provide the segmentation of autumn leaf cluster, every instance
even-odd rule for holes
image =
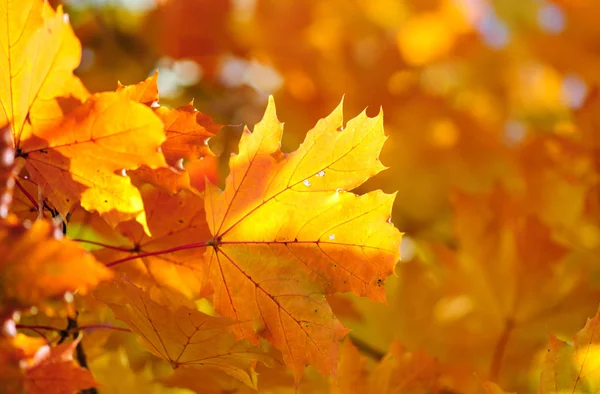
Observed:
[[[181,375],[211,372],[211,378],[188,382],[208,385],[221,374],[226,383],[257,389],[256,366],[287,367],[297,383],[309,364],[325,375],[335,372],[340,344],[347,331],[335,316],[325,296],[348,291],[380,301],[384,299],[383,281],[392,274],[398,255],[400,232],[389,222],[394,196],[377,191],[359,195],[349,192],[384,168],[377,156],[385,140],[381,115],[370,119],[364,113],[343,126],[341,105],[309,132],[304,143],[293,153],[281,153],[280,144],[283,128],[271,99],[263,120],[241,138],[238,154],[230,160],[230,172],[223,191],[209,182],[202,191],[193,186],[183,163],[214,156],[206,142],[221,128],[190,105],[172,109],[160,105],[155,75],[134,86],[118,86],[117,91],[89,94],[73,73],[81,48],[61,7],[56,12],[45,2],[33,0],[25,4],[3,3],[8,28],[4,37],[2,106],[5,126],[3,151],[2,292],[3,345],[9,355],[2,378],[9,392],[71,392],[98,386],[88,368],[82,321],[85,313],[100,320],[86,327],[136,333],[147,350]],[[53,331],[57,337],[34,338],[16,330]],[[56,318],[65,315],[66,328],[39,324],[39,320]],[[203,298],[215,309],[201,311],[194,302]],[[81,245],[100,247],[91,253]],[[114,325],[116,318],[128,327]],[[90,336],[98,351],[103,348]],[[68,305],[56,304],[62,297]],[[174,385],[178,378],[167,376]]]
[[[592,0],[461,1],[345,0],[273,1],[149,0],[142,2],[0,1],[0,392],[12,393],[494,393],[592,393],[600,390],[600,286],[597,256],[600,250],[598,97],[597,4]]]

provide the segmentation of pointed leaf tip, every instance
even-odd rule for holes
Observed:
[[[261,119],[261,123],[265,121],[274,121],[280,123],[281,123],[278,118],[277,115],[276,110],[276,106],[274,98],[271,94],[268,99],[268,101],[266,109],[263,118]]]

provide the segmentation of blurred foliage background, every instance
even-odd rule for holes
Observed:
[[[600,301],[600,234],[598,181],[600,108],[597,89],[600,82],[600,2],[591,0],[170,0],[70,0],[64,4],[83,47],[83,58],[77,73],[91,92],[114,89],[117,81],[127,85],[144,79],[158,69],[161,102],[175,106],[190,102],[221,124],[229,125],[210,144],[221,155],[220,180],[225,178],[229,153],[235,151],[243,124],[253,125],[261,117],[269,94],[276,98],[280,120],[285,121],[284,150],[293,151],[316,121],[330,112],[343,96],[347,119],[365,109],[371,116],[383,107],[388,138],[381,160],[389,169],[368,182],[360,191],[377,188],[398,193],[392,221],[405,235],[396,277],[388,281],[388,306],[344,295],[336,303],[337,311],[367,354],[386,354],[394,338],[411,350],[422,349],[454,369],[447,376],[448,385],[471,393],[473,376],[495,380],[505,389],[530,391],[537,386],[539,361],[550,333],[569,339],[594,313]]]

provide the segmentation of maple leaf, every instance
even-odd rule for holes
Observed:
[[[81,56],[81,47],[69,24],[67,18],[60,7],[55,13],[47,2],[38,0],[27,0],[16,3],[9,0],[1,0],[0,5],[1,24],[5,27],[0,33],[0,97],[0,124],[11,122],[16,144],[28,133],[27,124],[37,125],[60,116],[63,112],[61,108],[70,98],[74,98],[76,102],[85,98],[87,93],[78,79],[71,73],[79,64]]]
[[[142,344],[157,356],[167,361],[175,368],[183,367],[190,368],[213,368],[225,373],[252,387],[256,387],[256,375],[253,368],[257,361],[272,364],[271,358],[255,346],[246,341],[238,341],[230,330],[231,325],[239,324],[229,319],[210,316],[196,310],[180,307],[175,310],[152,301],[141,289],[127,282],[122,282],[117,285],[126,294],[127,305],[110,305],[116,316],[128,324],[132,330],[140,335]]]
[[[18,144],[18,156],[25,158],[26,168],[35,182],[43,189],[44,193],[57,209],[64,216],[79,199],[85,209],[103,214],[106,220],[115,225],[122,221],[133,218],[145,225],[143,205],[139,192],[131,183],[129,178],[121,175],[122,169],[136,169],[143,163],[155,167],[165,166],[164,158],[158,150],[164,138],[161,121],[147,108],[127,99],[116,93],[101,93],[93,96],[62,119],[58,126],[45,128],[36,132],[35,138],[30,138]]]
[[[27,368],[25,379],[25,387],[27,393],[36,394],[58,394],[75,392],[84,389],[94,387],[98,385],[90,371],[75,364],[72,356],[75,349],[82,337],[70,343],[56,346],[49,349],[46,348],[41,351],[46,354],[41,359],[37,358],[35,363]]]
[[[143,224],[141,198],[128,179],[114,173],[123,169],[135,169],[144,164],[153,168],[165,165],[164,158],[157,150],[164,139],[161,122],[146,108],[114,93],[91,96],[85,103],[80,102],[89,95],[72,72],[79,62],[81,55],[80,45],[61,9],[56,14],[45,1],[31,0],[17,6],[10,2],[2,1],[0,7],[1,15],[10,15],[0,37],[0,43],[4,49],[0,56],[0,104],[2,108],[0,124],[10,122],[16,156],[26,160],[26,169],[61,215],[65,217],[71,207],[79,200],[86,209],[100,211],[113,224],[135,216]]]
[[[475,380],[472,371],[464,372],[450,365],[443,365],[435,358],[421,350],[409,352],[403,345],[396,341],[391,344],[389,351],[374,367],[370,368],[366,358],[350,340],[346,340],[341,348],[337,374],[334,384],[330,385],[330,393],[368,393],[372,394],[399,393],[447,393],[478,392],[481,385],[480,381],[475,387],[471,383],[467,389],[466,383]]]
[[[197,393],[210,394],[221,394],[228,393],[245,394],[256,393],[256,391],[240,382],[231,378],[230,376],[221,371],[209,369],[201,370],[189,368],[177,368],[173,374],[164,378],[160,379],[161,383],[168,387],[186,388]],[[262,382],[262,375],[260,381]]]
[[[3,362],[3,369],[0,373],[0,381],[2,385],[3,392],[12,393],[24,392],[29,394],[44,393],[56,394],[76,392],[80,390],[97,386],[97,384],[89,370],[80,367],[74,361],[72,355],[81,338],[73,342],[52,347],[48,345],[44,339],[28,337],[22,334],[18,334],[14,337],[0,338],[1,358]]]
[[[387,393],[400,392],[405,393],[436,392],[442,388],[442,383],[438,380],[441,373],[441,368],[438,362],[432,357],[421,351],[412,353],[407,351],[400,343],[394,342],[388,354],[374,370],[370,379],[370,388],[372,393]]]
[[[548,351],[544,360],[538,393],[562,393],[566,392],[579,393],[596,393],[600,388],[600,375],[597,371],[600,367],[600,311],[592,318],[587,320],[585,327],[576,334],[572,345],[565,343],[550,334]]]
[[[375,191],[360,196],[344,191],[353,189],[384,168],[377,156],[385,140],[381,115],[370,119],[364,113],[349,122],[342,132],[342,104],[326,118],[321,120],[307,135],[304,143],[292,154],[283,154],[280,150],[282,127],[276,116],[274,103],[271,97],[263,120],[255,126],[253,134],[246,130],[241,137],[238,155],[232,158],[224,192],[209,184],[205,192],[206,212],[214,243],[205,256],[208,266],[208,279],[214,289],[213,299],[217,311],[225,316],[243,321],[254,320],[257,324],[258,330],[278,348],[298,380],[307,363],[313,365],[323,374],[330,373],[335,369],[339,342],[347,332],[333,314],[325,298],[326,294],[349,291],[380,301],[385,300],[384,281],[392,272],[398,257],[401,234],[388,221],[394,196]],[[249,326],[242,326],[239,334],[250,339],[255,338],[255,332]]]
[[[359,351],[348,337],[341,346],[339,362],[337,370],[336,382],[331,385],[331,393],[368,393],[366,360],[361,355]]]
[[[147,166],[143,166],[137,170],[129,173],[137,184],[150,183],[172,193],[185,189],[190,189],[190,177],[183,164],[183,160],[196,160],[214,156],[207,143],[210,138],[216,135],[222,126],[212,121],[210,117],[196,110],[192,103],[173,109],[155,105],[159,102],[157,82],[158,75],[156,71],[152,76],[137,84],[128,86],[119,86],[118,93],[130,99],[148,105],[152,104],[155,114],[163,121],[166,139],[161,146],[161,149],[170,168],[158,168],[154,169]]]
[[[77,290],[81,293],[85,293],[101,281],[111,277],[111,272],[95,260],[93,256],[75,243],[67,239],[55,239],[56,234],[63,234],[48,221],[36,221],[28,228],[9,219],[4,221],[0,222],[0,255],[4,257],[0,261],[0,316],[12,310],[30,307],[52,297],[59,297],[68,291],[72,292]]]
[[[157,82],[158,78],[158,71],[155,71],[153,75],[149,77],[145,80],[133,85],[122,85],[119,81],[117,89],[117,92],[133,101],[141,103],[145,105],[150,106],[159,101],[159,95]]]
[[[115,248],[110,248],[94,252],[96,257],[127,277],[131,281],[146,290],[158,303],[173,305],[197,298],[202,286],[202,267],[197,264],[200,257],[197,251],[190,247],[196,245],[200,240],[211,239],[206,220],[203,200],[190,192],[183,190],[174,196],[150,185],[145,185],[139,188],[143,198],[148,225],[153,237],[148,236],[138,222],[130,221],[121,224],[116,228],[127,240],[119,242],[113,235]],[[127,260],[126,264],[119,263]]]

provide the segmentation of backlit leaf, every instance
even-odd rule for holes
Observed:
[[[82,105],[71,112],[56,126],[39,130],[35,136],[22,142],[19,155],[27,160],[26,168],[35,182],[42,187],[44,193],[59,211],[64,216],[79,199],[85,209],[102,213],[113,226],[122,221],[133,218],[145,225],[142,199],[138,191],[120,171],[138,168],[142,163],[156,168],[165,165],[164,159],[158,149],[165,138],[160,120],[146,107],[128,100],[116,93],[103,93],[92,96]]]
[[[599,371],[600,365],[600,312],[592,318],[587,320],[585,327],[575,335],[573,344],[566,343],[550,335],[548,352],[545,356],[538,393],[595,393],[600,389],[600,375]]]
[[[283,125],[276,119],[274,103],[271,99],[265,115],[252,132],[244,131],[240,144],[239,154],[230,160],[231,171],[223,192],[211,185],[207,186],[205,199],[208,223],[215,243],[206,253],[209,280],[214,289],[214,304],[219,313],[237,320],[254,320],[259,333],[274,343],[298,379],[307,363],[313,365],[323,374],[333,372],[336,366],[338,344],[347,332],[333,314],[325,298],[326,294],[349,291],[380,301],[386,299],[382,281],[391,274],[398,257],[400,234],[388,221],[394,196],[377,191],[360,196],[345,191],[353,189],[384,168],[377,158],[385,139],[382,128],[382,115],[369,119],[364,113],[349,122],[342,131],[342,105],[309,132],[304,143],[294,153],[286,154],[279,151]],[[242,326],[242,336],[253,339],[256,332]]]
[[[201,198],[187,191],[182,191],[175,195],[171,195],[150,185],[145,185],[140,188],[152,237],[148,236],[140,225],[134,221],[123,222],[116,230],[126,236],[128,241],[115,244],[119,249],[107,249],[94,252],[98,259],[111,265],[115,264],[114,269],[123,274],[131,281],[148,292],[154,300],[163,304],[176,305],[184,299],[190,300],[197,298],[201,290],[202,266],[197,264],[200,258],[202,249],[192,247],[199,242],[210,238],[204,210],[204,203]],[[122,259],[132,259],[122,264],[118,263]],[[142,257],[136,258],[140,253]]]
[[[56,239],[56,233],[60,234],[58,238],[62,237],[62,231],[47,221],[37,221],[28,228],[11,220],[0,222],[0,287],[0,316],[15,309],[26,308],[36,305],[50,298],[62,297],[64,293],[77,291],[81,293],[85,293],[101,281],[111,277],[110,271],[96,261],[92,255],[72,241],[65,239]]]
[[[72,73],[79,63],[81,56],[81,47],[70,26],[66,17],[61,8],[55,13],[46,1],[28,0],[16,3],[9,0],[1,0],[0,5],[0,25],[4,26],[0,33],[0,106],[0,124],[10,123],[14,132],[15,146],[19,148],[21,140],[28,136],[27,124],[37,125],[59,117],[62,113],[61,104],[57,97],[84,99],[87,94],[80,82]]]
[[[128,302],[126,305],[110,305],[117,317],[127,323],[133,331],[141,335],[141,341],[153,354],[166,360],[175,368],[183,367],[205,369],[214,368],[252,387],[256,387],[256,375],[253,368],[258,360],[268,363],[272,360],[258,348],[245,341],[238,341],[228,328],[237,323],[229,319],[209,316],[198,311],[180,307],[175,310],[155,303],[140,289],[131,284],[123,282],[119,286],[125,294]]]

